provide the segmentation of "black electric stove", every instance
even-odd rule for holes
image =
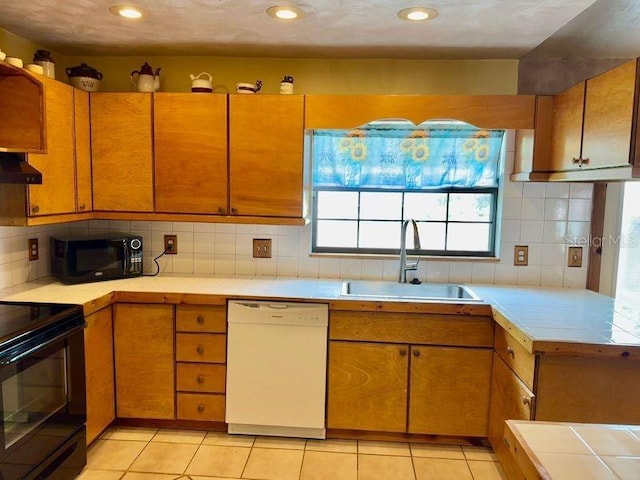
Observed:
[[[84,366],[84,319],[82,307],[77,305],[12,302],[0,302],[0,451],[0,478],[4,480],[25,480],[49,478],[56,480],[70,480],[79,474],[86,463],[86,404]]]

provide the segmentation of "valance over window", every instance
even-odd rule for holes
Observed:
[[[458,125],[454,123],[438,123],[415,127],[407,122],[378,122],[358,129],[348,130],[313,130],[313,183],[315,187],[331,187],[360,189],[423,190],[453,187],[497,187],[497,173],[504,130],[485,130],[466,125]]]

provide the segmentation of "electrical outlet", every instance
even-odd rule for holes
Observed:
[[[253,258],[272,258],[272,239],[253,239]]]
[[[164,250],[165,254],[178,254],[177,236],[178,235],[164,235]]]
[[[29,261],[31,261],[38,260],[39,256],[39,245],[38,240],[37,238],[33,238],[28,240],[29,256]]]
[[[514,266],[528,266],[528,246],[516,245],[514,249]]]
[[[567,267],[582,267],[582,247],[568,247],[568,256]]]

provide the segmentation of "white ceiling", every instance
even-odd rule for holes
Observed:
[[[595,0],[383,0],[305,0],[298,1],[226,0],[0,0],[0,27],[67,55],[201,55],[359,58],[521,58],[595,2]],[[416,5],[438,9],[440,15],[432,21],[411,23],[398,19],[397,10]],[[307,13],[301,20],[290,22],[272,19],[265,14],[266,7],[283,4],[296,5]],[[145,18],[137,21],[128,21],[110,14],[109,7],[116,4],[134,4],[146,12]]]

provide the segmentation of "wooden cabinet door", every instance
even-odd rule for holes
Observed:
[[[88,212],[92,211],[92,189],[91,166],[90,116],[89,99],[89,93],[74,88],[74,121],[75,143],[76,188],[77,202],[76,209],[78,213]]]
[[[66,84],[42,77],[42,81],[45,87],[45,98],[47,141],[47,154],[28,154],[28,162],[43,174],[43,183],[39,185],[28,185],[29,203],[28,214],[32,216],[75,213],[76,206],[73,116],[74,117],[73,88]]]
[[[152,139],[151,94],[143,93],[91,93],[91,128],[92,168],[94,211],[152,212],[154,208],[152,154]]]
[[[156,212],[178,213],[227,214],[228,173],[227,168],[227,99],[226,95],[182,93],[154,93],[155,190]]]
[[[633,60],[605,73],[587,81],[582,151],[582,158],[590,160],[583,166],[587,168],[622,166],[632,164],[631,138],[634,121],[634,96],[636,88],[637,61]]]
[[[441,435],[457,435],[483,437],[487,436],[491,382],[491,372],[493,351],[489,349],[421,346],[411,346],[410,371],[409,433]]]
[[[91,443],[115,418],[115,398],[112,308],[108,307],[86,317],[86,327],[84,331],[85,353],[86,392],[87,412],[87,420],[86,424],[87,444]]]
[[[408,376],[408,346],[399,344],[382,344],[330,341],[329,349],[327,428],[398,432],[406,432],[406,424]]]
[[[584,107],[585,81],[553,97],[553,106],[551,138],[551,170],[564,170],[580,168],[578,163],[574,163],[574,159],[579,160],[581,156],[581,151],[583,116]]]
[[[116,304],[114,308],[114,329],[115,371],[117,398],[117,416],[124,418],[174,419],[174,322],[173,307],[169,305],[143,304]]]
[[[232,215],[279,217],[303,217],[303,183],[304,97],[293,95],[229,95],[229,141],[230,183],[230,207]]]

